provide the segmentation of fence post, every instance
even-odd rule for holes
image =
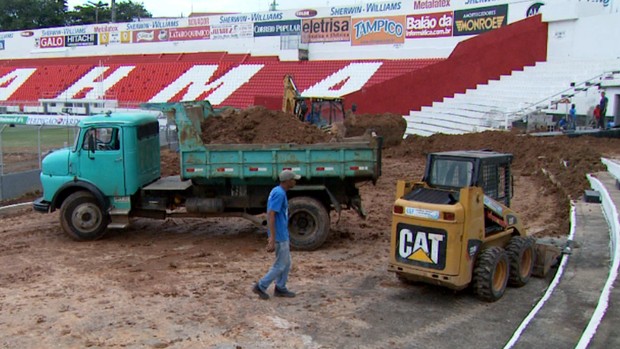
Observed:
[[[39,169],[42,169],[41,142],[41,129],[43,126],[44,125],[39,125],[37,130],[38,148],[37,146],[38,154],[38,163]]]
[[[4,160],[2,146],[2,134],[7,126],[8,125],[2,125],[2,127],[0,129],[0,175],[1,177],[4,173]]]

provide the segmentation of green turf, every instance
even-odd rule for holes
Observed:
[[[5,152],[13,148],[29,148],[36,149],[38,145],[38,133],[37,126],[31,126],[17,125],[14,127],[5,127],[0,136],[2,143],[2,147]],[[41,143],[41,147],[45,149],[61,147],[65,145],[73,145],[76,129],[68,127],[57,127],[47,126],[40,129]]]

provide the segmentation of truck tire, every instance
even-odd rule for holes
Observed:
[[[534,240],[520,236],[516,236],[511,239],[506,248],[510,265],[509,282],[509,286],[521,287],[528,283],[534,267],[535,261],[535,255]]]
[[[294,197],[289,202],[289,229],[291,246],[298,250],[314,250],[318,248],[325,242],[330,230],[330,217],[325,207],[318,200],[308,197]]]
[[[86,241],[99,239],[104,235],[109,221],[107,214],[93,195],[86,191],[78,191],[68,196],[62,203],[60,217],[61,225],[64,231],[73,239],[79,241]]]
[[[509,264],[506,252],[501,247],[491,247],[482,251],[476,259],[473,274],[473,289],[476,296],[482,300],[489,302],[494,302],[501,298],[504,294],[509,276]]]

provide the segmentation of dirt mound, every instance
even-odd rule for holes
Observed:
[[[264,144],[285,143],[308,144],[328,142],[332,137],[314,126],[302,122],[291,115],[280,111],[269,110],[263,107],[253,107],[243,110],[228,109],[218,116],[206,118],[201,124],[202,130],[201,138],[205,144]]]
[[[346,137],[351,137],[364,135],[369,130],[375,131],[379,136],[383,137],[384,145],[388,147],[395,146],[401,144],[407,125],[406,121],[401,115],[389,113],[382,114],[351,114],[345,119]]]
[[[160,154],[161,176],[162,177],[172,176],[180,174],[180,162],[178,153],[169,149],[162,149]]]
[[[558,233],[566,233],[568,229],[569,199],[579,199],[583,194],[584,190],[590,187],[585,174],[605,170],[604,166],[600,161],[601,157],[617,153],[620,146],[620,139],[598,138],[586,136],[571,138],[566,136],[548,137],[534,137],[516,133],[502,132],[486,132],[454,136],[439,134],[428,137],[407,137],[401,146],[387,151],[386,156],[405,159],[423,158],[430,152],[457,150],[475,150],[486,149],[514,154],[513,173],[517,176],[532,176],[541,187],[535,197],[524,198],[535,204],[538,195],[554,195],[560,204],[555,208],[548,207],[556,211],[553,215],[556,221],[549,223],[557,226],[553,229]],[[532,213],[543,209],[532,204]],[[517,191],[515,197],[520,196]]]

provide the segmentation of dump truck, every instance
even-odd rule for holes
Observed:
[[[315,250],[323,244],[330,230],[330,212],[351,209],[366,217],[357,185],[367,182],[376,183],[381,173],[381,138],[319,144],[204,144],[201,138],[201,122],[217,113],[207,101],[193,102],[159,103],[144,104],[143,108],[162,111],[174,122],[179,142],[179,176],[161,177],[159,125],[156,117],[145,113],[111,113],[87,117],[79,123],[79,130],[73,146],[52,152],[43,159],[40,177],[44,194],[33,203],[34,210],[44,213],[60,210],[60,223],[64,231],[74,240],[92,240],[102,238],[108,229],[122,229],[128,227],[133,217],[160,219],[179,217],[191,218],[240,217],[263,225],[269,192],[277,183],[278,174],[285,169],[293,170],[303,177],[289,193],[289,228],[292,247],[302,250]]]
[[[527,236],[521,218],[510,207],[513,190],[513,178],[511,172],[512,155],[488,151],[452,151],[428,154],[424,178],[420,181],[398,181],[393,212],[390,253],[388,270],[397,274],[398,278],[405,283],[423,282],[460,290],[470,286],[478,297],[486,301],[495,301],[502,297],[507,285],[521,287],[529,281],[536,261],[535,241]]]

